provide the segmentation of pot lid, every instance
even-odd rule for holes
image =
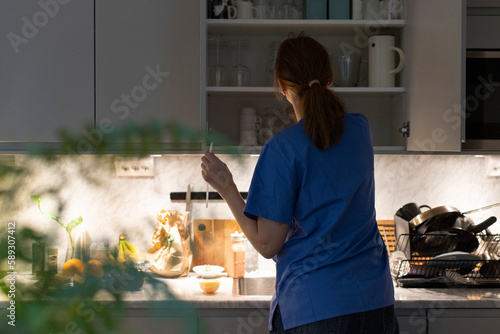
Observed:
[[[417,226],[431,218],[435,216],[440,214],[453,212],[460,213],[460,211],[452,206],[444,205],[427,210],[413,218],[410,222],[410,226],[413,228],[417,227]]]

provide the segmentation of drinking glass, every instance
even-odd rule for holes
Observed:
[[[248,67],[242,64],[242,53],[244,48],[248,48],[249,44],[249,40],[238,40],[237,49],[237,63],[231,70],[231,74],[230,81],[232,86],[243,87],[249,86],[250,82],[250,71]]]
[[[223,48],[225,47],[225,43],[219,38],[209,39],[209,42],[213,42],[214,54],[214,64],[208,68],[208,86],[227,86],[227,69],[222,63],[221,59],[222,57],[221,53]]]

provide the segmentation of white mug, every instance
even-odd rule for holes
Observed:
[[[257,13],[257,8],[253,7],[253,3],[249,1],[239,1],[236,8],[237,10],[237,19],[253,19],[257,18],[258,12]]]
[[[260,129],[262,120],[260,116],[250,115],[242,115],[240,119],[240,131],[249,130],[255,131]]]
[[[369,37],[369,72],[368,79],[370,87],[395,87],[395,74],[400,72],[403,68],[405,64],[405,56],[403,52],[400,48],[395,47],[395,37],[390,35],[378,35]],[[395,68],[395,52],[399,53],[399,63]]]
[[[227,6],[228,14],[228,19],[236,19],[237,17],[237,8],[233,6],[229,6],[231,5]]]
[[[254,146],[258,145],[258,139],[257,132],[254,130],[244,130],[240,132],[240,145],[243,146]]]

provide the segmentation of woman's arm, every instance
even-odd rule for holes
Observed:
[[[249,218],[244,214],[245,202],[241,196],[235,184],[231,173],[225,164],[211,152],[206,152],[202,160],[201,169],[202,167],[202,176],[221,196],[225,200],[246,237],[257,251],[266,258],[270,258],[277,254],[281,249],[285,241],[286,236],[288,232],[289,225],[276,222],[260,217],[256,221]]]

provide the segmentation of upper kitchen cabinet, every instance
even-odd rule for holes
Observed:
[[[58,130],[62,128],[79,134],[86,124],[92,124],[94,117],[94,95],[93,0],[65,1],[0,1],[0,29],[2,37],[0,44],[0,145],[2,150],[9,150],[28,142],[56,142],[58,138]]]
[[[201,140],[201,124],[205,123],[201,107],[204,102],[204,86],[205,76],[201,69],[200,53],[202,44],[205,39],[201,32],[201,24],[205,18],[200,14],[205,11],[198,1],[176,1],[154,0],[143,1],[131,0],[97,0],[95,13],[96,95],[96,127],[105,134],[131,123],[142,125],[151,122],[180,124],[198,134],[196,139]],[[162,139],[166,142],[177,141],[171,136]]]
[[[285,39],[290,31],[297,34],[302,31],[321,42],[335,59],[335,51],[342,47],[345,51],[358,54],[361,59],[360,80],[365,79],[364,87],[334,87],[346,103],[347,112],[362,112],[370,121],[375,152],[379,153],[394,152],[460,151],[462,135],[461,109],[464,92],[464,32],[465,4],[463,0],[420,0],[406,2],[406,19],[332,20],[281,20],[259,19],[249,20],[207,19],[207,117],[209,129],[222,133],[237,145],[240,141],[240,115],[241,109],[249,107],[265,114],[270,110],[284,108],[275,99],[272,76],[275,46]],[[373,35],[394,35],[396,46],[402,48],[406,56],[406,65],[401,73],[397,74],[395,87],[366,87],[366,75],[368,64],[368,38]],[[240,88],[230,77],[239,66],[244,64],[249,75],[248,83]],[[258,139],[257,152],[265,139]],[[225,73],[226,77],[216,77],[217,73]]]
[[[357,20],[261,19],[247,20],[207,19],[207,26],[207,118],[209,130],[222,134],[235,145],[246,144],[240,134],[240,113],[245,108],[254,108],[261,119],[260,129],[257,130],[257,141],[250,145],[242,146],[250,152],[258,152],[271,133],[278,131],[281,126],[279,120],[287,117],[284,109],[291,108],[288,103],[277,101],[274,84],[274,64],[277,47],[291,33],[297,35],[303,31],[323,44],[334,60],[338,52],[352,53],[360,59],[361,86],[341,87],[334,88],[346,102],[347,112],[362,112],[370,120],[375,151],[382,152],[404,151],[405,138],[398,132],[405,120],[404,106],[406,87],[400,84],[399,75],[395,87],[367,87],[368,57],[368,37],[374,33],[395,35],[397,46],[401,43],[405,20]],[[248,82],[239,85],[236,79],[241,68],[248,77]],[[216,77],[218,70],[226,76]],[[276,131],[272,130],[276,124]]]
[[[435,151],[460,151],[463,133],[462,110],[464,105],[465,83],[465,24],[466,12],[465,1],[461,0],[420,0],[416,1],[407,1],[407,22],[404,34],[405,41],[404,45],[407,61],[404,80],[407,88],[407,96],[406,107],[409,113],[410,135],[407,141],[407,150],[420,152]]]

